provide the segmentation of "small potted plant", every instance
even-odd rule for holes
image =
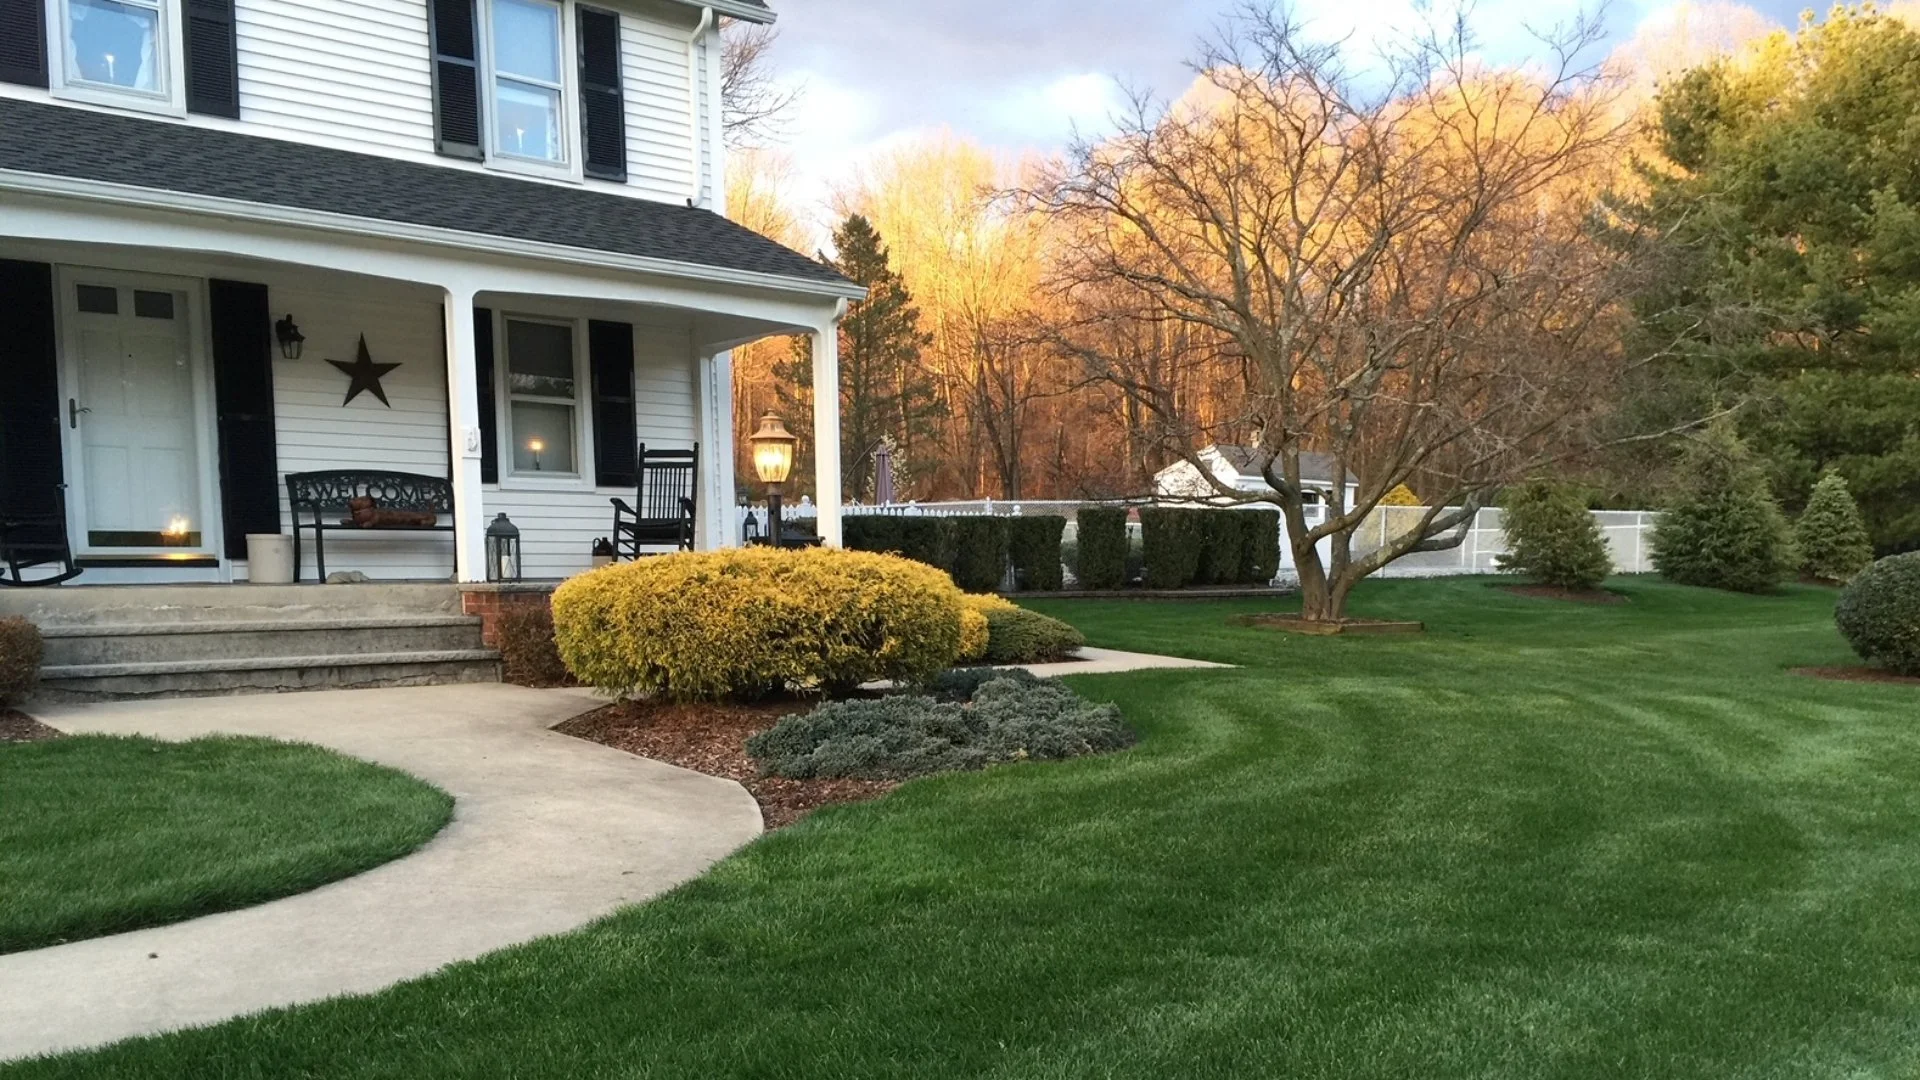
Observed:
[[[608,538],[603,537],[593,540],[591,551],[591,567],[597,569],[608,565],[615,560],[615,553],[612,543]]]

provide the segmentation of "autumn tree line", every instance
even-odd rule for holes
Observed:
[[[1920,547],[1920,34],[1908,17],[1855,6],[1773,33],[1750,10],[1724,5],[1682,5],[1669,28],[1594,63],[1599,31],[1583,22],[1542,40],[1542,58],[1519,69],[1486,66],[1460,26],[1408,34],[1360,65],[1268,8],[1244,8],[1196,58],[1196,82],[1172,103],[1141,98],[1102,136],[1053,159],[1007,162],[952,136],[902,149],[835,194],[831,263],[872,290],[842,324],[843,473],[849,498],[871,498],[874,448],[889,445],[903,499],[1144,496],[1156,471],[1215,442],[1249,446],[1276,494],[1308,600],[1337,607],[1357,580],[1399,555],[1456,544],[1474,512],[1525,480],[1576,482],[1594,505],[1661,506],[1690,438],[1730,430],[1763,465],[1779,501],[1797,511],[1822,475],[1840,473],[1853,489],[1881,551]],[[743,435],[768,407],[810,423],[805,340],[764,342],[735,354],[737,422]],[[736,219],[794,245],[807,242],[796,208],[784,201],[778,152],[751,149],[737,156],[729,200]],[[1416,527],[1379,550],[1351,546],[1356,525],[1401,484],[1433,509]],[[1326,453],[1360,479],[1357,497],[1318,516],[1300,456]]]

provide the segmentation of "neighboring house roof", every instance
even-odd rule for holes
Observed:
[[[1215,444],[1200,450],[1201,455],[1216,454],[1244,478],[1263,480],[1254,449],[1244,446]],[[1302,483],[1330,484],[1337,470],[1334,456],[1317,452],[1303,451],[1298,454]],[[1358,485],[1358,477],[1348,470],[1345,484]]]
[[[78,108],[0,98],[0,169],[131,186],[394,222],[823,283],[853,285],[837,271],[712,212],[635,197],[347,151],[239,133]]]

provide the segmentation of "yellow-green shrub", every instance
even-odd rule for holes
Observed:
[[[969,662],[981,660],[987,655],[990,639],[987,612],[1014,609],[1016,605],[994,594],[962,594],[960,660]]]
[[[963,607],[960,612],[961,622],[960,646],[958,660],[970,662],[985,657],[989,642],[989,629],[986,616],[975,608]]]
[[[872,679],[920,679],[951,665],[960,653],[962,596],[943,571],[896,556],[834,549],[782,550],[760,548],[666,555],[617,564],[575,577],[558,587],[552,602],[556,643],[567,668],[582,682],[619,694],[656,693],[679,699],[754,697],[788,686],[843,690]]]

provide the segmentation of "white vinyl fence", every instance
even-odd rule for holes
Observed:
[[[1450,549],[1405,555],[1377,573],[1382,577],[1414,577],[1490,573],[1498,571],[1497,557],[1507,551],[1501,509],[1480,510],[1460,545]],[[1616,574],[1652,572],[1649,541],[1656,514],[1646,511],[1601,511],[1592,511],[1613,558]],[[1375,551],[1392,539],[1416,527],[1428,507],[1378,507],[1356,533],[1353,547],[1356,556]],[[1283,565],[1291,567],[1290,552],[1283,552]]]
[[[1418,577],[1493,573],[1498,571],[1497,557],[1507,551],[1501,509],[1480,510],[1460,545],[1449,549],[1405,555],[1376,574],[1382,577]],[[1075,513],[1083,506],[1112,505],[1093,500],[982,500],[897,504],[882,506],[851,504],[843,509],[845,515],[951,516],[989,514],[1008,516],[1055,514],[1067,517],[1065,541],[1076,537]],[[1598,511],[1592,511],[1613,558],[1615,573],[1652,573],[1650,538],[1656,514],[1649,511]],[[1355,557],[1375,551],[1392,539],[1416,527],[1428,507],[1378,507],[1353,537]],[[765,506],[736,508],[736,535],[765,535]],[[1294,562],[1283,528],[1280,544],[1280,580],[1295,577]],[[783,518],[810,521],[818,511],[806,500],[783,508]],[[1324,507],[1308,507],[1309,526],[1324,520]],[[1320,544],[1323,561],[1330,556],[1330,543],[1324,540]],[[1130,522],[1129,531],[1137,537],[1139,524]],[[750,514],[756,520],[750,530],[746,523]]]

